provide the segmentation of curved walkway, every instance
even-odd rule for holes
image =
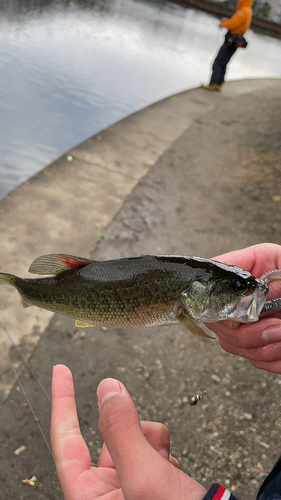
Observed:
[[[0,202],[0,270],[25,276],[32,260],[41,254],[64,252],[101,259],[148,253],[193,255],[209,257],[266,240],[281,244],[280,143],[281,79],[230,81],[219,95],[198,88],[173,96],[130,116],[74,148],[9,195]],[[97,423],[98,417],[95,389],[103,377],[117,377],[125,383],[133,396],[141,419],[162,421],[170,428],[172,443],[171,453],[179,459],[183,470],[208,487],[216,480],[229,486],[238,498],[255,499],[258,486],[281,452],[278,443],[280,432],[280,376],[255,369],[246,360],[226,354],[215,341],[197,339],[180,325],[168,327],[143,329],[103,329],[97,326],[83,330],[75,328],[74,320],[35,308],[23,309],[17,292],[12,288],[0,286],[0,319],[29,359],[33,369],[49,394],[52,366],[61,362],[70,367],[74,375],[82,433],[91,451],[93,463],[97,462],[101,444]],[[1,396],[9,395],[0,407],[1,415],[0,449],[1,485],[5,499],[40,500],[62,498],[53,462],[18,384],[11,387],[14,380],[3,344],[11,346],[5,334],[1,329]],[[46,436],[49,435],[50,405],[36,383],[20,365],[18,357],[12,347],[10,354],[21,376],[22,382]],[[187,396],[205,390],[209,395],[195,406],[189,406]],[[39,479],[33,488],[21,481],[34,475]]]
[[[281,79],[263,79],[235,81],[227,83],[222,93],[211,93],[198,88],[175,95],[154,104],[120,121],[87,140],[59,158],[0,201],[0,224],[1,238],[0,253],[1,271],[28,277],[27,270],[31,262],[40,255],[51,253],[68,253],[87,257],[99,242],[100,236],[122,207],[127,197],[149,170],[171,146],[175,140],[190,128],[199,118],[202,122],[206,114],[211,112],[215,113],[218,106],[227,108],[230,101],[240,103],[239,96],[262,90],[265,99],[273,89],[281,89]],[[0,319],[18,344],[22,346],[24,352],[28,354],[37,342],[50,321],[52,314],[36,308],[22,309],[18,295],[13,288],[0,287]],[[6,334],[0,330],[0,346],[1,366],[4,373],[9,366],[3,343],[8,346]],[[8,374],[0,383],[2,394],[7,394],[10,386]],[[70,154],[74,160],[67,160]]]

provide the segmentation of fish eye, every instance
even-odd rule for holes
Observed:
[[[234,292],[239,294],[242,293],[248,288],[247,283],[245,280],[241,279],[236,279],[232,281],[232,287],[234,291]]]

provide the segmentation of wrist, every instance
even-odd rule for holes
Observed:
[[[204,500],[237,500],[231,492],[224,487],[217,483],[216,483],[211,486],[211,487],[203,499]]]

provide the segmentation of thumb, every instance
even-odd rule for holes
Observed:
[[[114,379],[107,379],[102,381],[97,390],[100,409],[99,428],[117,471],[123,492],[125,498],[132,500],[139,498],[145,500],[149,498],[157,499],[159,494],[160,484],[155,488],[157,484],[156,471],[167,463],[172,469],[176,469],[156,451],[147,441],[142,431],[137,411],[131,398],[125,386],[120,382]],[[161,480],[163,482],[162,473]]]
[[[100,415],[99,422],[99,429],[101,433],[116,467],[123,468],[128,461],[132,461],[137,453],[144,448],[151,448],[142,431],[140,421],[134,404],[125,386],[120,382],[114,379],[105,379],[99,385],[97,391]]]
[[[133,500],[141,498],[144,500],[153,498],[155,500],[166,498],[201,500],[204,496],[205,489],[176,468],[148,443],[142,431],[136,408],[125,386],[120,382],[114,379],[104,379],[97,389],[100,409],[99,428],[117,471],[124,497]]]

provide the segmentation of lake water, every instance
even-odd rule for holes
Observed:
[[[6,194],[64,152],[93,134],[129,114],[167,96],[199,85],[208,79],[213,58],[222,41],[223,31],[219,29],[219,19],[209,14],[180,6],[167,1],[115,0],[78,1],[62,0],[1,0],[0,8],[0,198]],[[229,66],[228,78],[259,77],[281,77],[281,40],[249,31],[247,37],[249,44],[248,49],[237,53]]]

